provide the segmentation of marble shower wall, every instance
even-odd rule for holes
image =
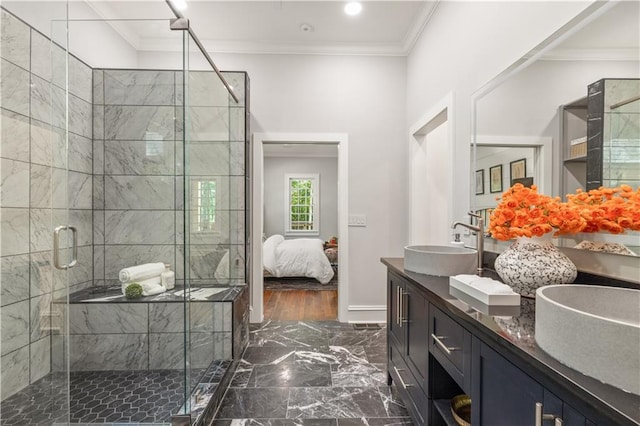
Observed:
[[[184,181],[186,172],[189,185],[187,207],[190,220],[189,278],[204,283],[244,282],[244,125],[244,104],[230,108],[228,94],[213,72],[190,72],[188,81],[189,107],[186,112],[188,148],[185,154],[183,142],[184,98],[183,73],[176,71],[94,69],[93,139],[94,275],[99,284],[115,284],[120,268],[153,261],[170,263],[180,279],[184,278]],[[215,182],[216,194],[215,224],[204,226],[198,216],[198,182]],[[245,73],[226,73],[229,79],[244,97]]]
[[[2,400],[44,376],[50,372],[51,357],[59,355],[51,347],[51,332],[57,332],[59,325],[50,315],[52,299],[65,292],[67,284],[75,291],[91,285],[93,277],[92,242],[92,107],[91,68],[69,54],[69,152],[65,156],[65,51],[35,30],[3,9],[1,13],[1,113],[0,165],[1,173],[0,201],[2,242],[1,249],[1,364]],[[52,250],[52,232],[55,226],[68,223],[75,225],[79,232],[78,266],[67,273],[53,268]]]

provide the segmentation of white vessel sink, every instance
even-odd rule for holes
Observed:
[[[584,374],[616,387],[635,394],[640,394],[640,290],[590,285],[552,285],[539,288],[536,292],[535,335],[536,342],[544,351],[564,364]]]
[[[404,247],[404,269],[408,271],[431,275],[442,276],[452,276],[460,274],[475,274],[477,267],[477,251],[461,247],[449,246],[423,245],[414,245]]]

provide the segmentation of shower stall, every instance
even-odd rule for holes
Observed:
[[[174,11],[167,7],[167,18],[119,21],[72,19],[67,2],[4,2],[2,6],[0,166],[2,179],[0,197],[1,244],[0,319],[0,423],[4,425],[103,424],[203,424],[211,418],[248,340],[247,225],[249,79],[245,72],[219,72],[184,19],[172,19]],[[111,67],[104,61],[91,62],[73,49],[87,40],[96,51],[113,52],[114,47],[95,35],[120,26],[135,27],[139,34],[161,40],[174,51],[176,67]],[[125,298],[118,277],[121,268],[157,262],[169,264],[176,277],[176,288],[137,299]],[[38,14],[27,9],[42,6]],[[42,20],[51,21],[43,31]]]

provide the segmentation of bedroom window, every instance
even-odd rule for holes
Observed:
[[[196,232],[211,232],[215,230],[216,216],[216,206],[217,184],[216,180],[211,179],[205,180],[193,180],[191,185],[192,199],[192,210],[193,224]]]
[[[285,201],[285,235],[319,235],[319,226],[320,222],[319,211],[319,174],[287,174],[285,177],[285,192],[287,195]]]

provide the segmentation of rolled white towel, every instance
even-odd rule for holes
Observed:
[[[453,277],[471,287],[478,289],[487,294],[514,294],[513,289],[509,286],[491,278],[487,277],[480,277],[476,275],[461,274]]]
[[[142,286],[143,293],[141,294],[144,296],[150,296],[162,293],[162,292],[166,291],[165,287],[161,285],[161,277],[158,276],[144,280],[135,281]],[[131,284],[131,281],[126,283],[122,283],[122,293],[125,294],[127,286]]]
[[[164,263],[149,263],[135,266],[122,269],[119,273],[119,282],[126,283],[137,281],[138,282],[155,277],[160,277],[161,273],[166,269]]]

